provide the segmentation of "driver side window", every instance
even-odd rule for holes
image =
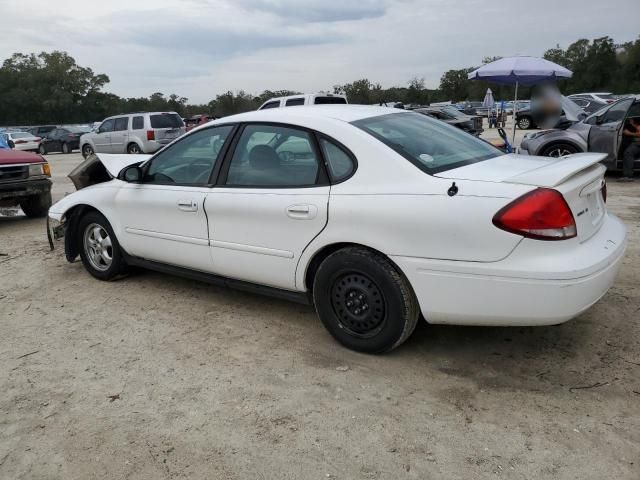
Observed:
[[[100,126],[98,130],[98,133],[103,133],[112,132],[114,129],[115,120],[113,119],[108,119],[103,122]]]
[[[151,162],[146,171],[142,183],[156,184],[205,185],[209,183],[209,177],[234,126],[226,125],[198,131],[188,136],[159,153]]]

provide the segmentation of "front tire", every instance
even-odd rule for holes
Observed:
[[[546,156],[555,158],[559,158],[568,155],[578,153],[579,150],[571,144],[563,143],[557,143],[548,147],[543,151],[542,156]]]
[[[85,159],[89,157],[90,155],[94,154],[94,151],[90,144],[84,144],[82,148],[82,154]]]
[[[532,121],[530,117],[525,116],[518,119],[517,125],[519,129],[526,130],[532,128]]]
[[[20,202],[20,206],[27,217],[34,218],[39,218],[47,216],[48,211],[52,204],[52,199],[51,194],[49,191],[48,193],[37,196],[28,197]]]
[[[102,214],[92,211],[83,216],[79,221],[77,233],[81,260],[86,270],[95,278],[106,281],[111,280],[125,273],[126,267],[122,250],[108,221]]]
[[[419,316],[418,302],[408,281],[387,258],[376,252],[360,247],[349,247],[333,253],[322,262],[314,278],[313,293],[315,308],[322,322],[332,336],[339,342],[350,349],[367,353],[382,353],[390,351],[404,342],[415,329]]]
[[[44,144],[40,144],[38,150],[41,155],[46,155],[47,153],[46,146],[45,148]]]

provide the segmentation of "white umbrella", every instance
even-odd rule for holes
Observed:
[[[490,115],[493,109],[495,102],[492,91],[489,87],[488,89],[483,100],[483,107],[487,107],[487,111],[488,121],[489,122]]]
[[[561,78],[568,78],[572,76],[572,72],[561,66],[542,58],[523,56],[510,57],[503,58],[482,66],[468,74],[469,80],[484,80],[493,83],[508,85],[515,85],[515,97],[513,113],[514,122],[512,138],[512,145],[515,140],[515,121],[517,110],[517,97],[519,85],[533,85]]]

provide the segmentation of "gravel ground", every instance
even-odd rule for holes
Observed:
[[[342,348],[327,335],[311,308],[145,271],[107,284],[90,278],[79,262],[68,264],[60,250],[49,252],[43,220],[31,220],[19,215],[0,219],[0,479],[170,479],[323,478],[352,479],[500,478],[517,479],[640,479],[640,205],[640,184],[619,184],[610,179],[609,208],[629,225],[630,244],[620,275],[612,290],[587,313],[561,326],[532,328],[474,328],[419,325],[413,337],[401,348],[385,356],[365,356]],[[55,200],[74,188],[64,176],[80,161],[80,155],[48,155],[53,169]]]

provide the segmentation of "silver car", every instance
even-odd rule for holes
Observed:
[[[558,157],[580,152],[595,152],[606,153],[607,157],[603,161],[609,170],[622,170],[622,157],[627,146],[628,139],[622,136],[623,126],[628,118],[640,117],[640,95],[621,99],[599,110],[581,121],[575,123],[565,130],[551,129],[527,134],[521,144],[520,153],[534,155]],[[640,170],[640,160],[636,160],[634,170]]]
[[[187,131],[181,116],[175,112],[145,112],[120,115],[107,118],[93,131],[82,136],[80,140],[80,147],[82,154],[86,158],[93,153],[134,154],[152,154]]]

